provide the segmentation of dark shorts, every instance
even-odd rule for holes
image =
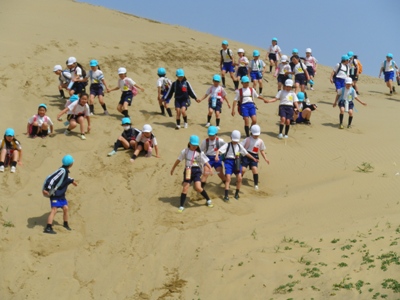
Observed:
[[[175,108],[183,108],[183,107],[187,108],[189,106],[188,103],[188,99],[183,100],[179,99],[175,99],[175,103],[174,101]]]
[[[221,70],[227,72],[235,72],[235,69],[232,62],[224,62],[222,65],[222,66]]]
[[[279,108],[279,115],[280,117],[284,117],[286,120],[291,119],[293,118],[294,110],[293,111],[293,106],[287,105],[280,105]]]
[[[257,80],[261,80],[263,78],[261,72],[257,71],[251,71],[250,73],[251,81]]]
[[[225,174],[228,175],[237,174],[241,174],[241,167],[239,171],[235,171],[235,159],[225,159],[224,164],[225,170]]]
[[[71,88],[71,90],[73,90],[75,94],[80,94],[85,92],[85,84],[81,82],[74,82],[74,83]]]
[[[394,71],[390,71],[388,72],[384,72],[384,76],[385,82],[389,82],[387,81],[392,80],[393,82],[394,76]]]
[[[222,165],[221,158],[219,157],[220,159],[217,163],[215,160],[215,156],[206,156],[209,158],[209,162],[208,162],[211,166],[212,167],[216,169],[223,166]]]
[[[183,182],[185,182],[191,184],[192,182],[196,182],[201,181],[201,177],[202,173],[201,168],[197,167],[192,167],[191,170],[191,176],[190,180],[186,180],[185,178],[185,174],[186,168],[184,169],[183,176]]]
[[[277,58],[275,53],[269,53],[268,58],[269,56],[269,60],[273,60],[275,63],[277,60]]]
[[[350,78],[352,78],[353,82],[357,82],[358,80],[358,76],[356,75],[350,75]]]
[[[345,100],[340,100],[338,104],[339,107],[345,107]],[[353,101],[349,101],[349,110],[352,110],[354,107],[354,103]]]
[[[251,169],[253,167],[258,167],[258,162],[256,162],[252,160],[246,156],[245,155],[242,159],[242,166]],[[257,159],[259,158],[258,154],[256,154],[249,152],[250,155]]]
[[[219,98],[218,100],[217,98],[216,105],[215,107],[212,107],[211,99],[208,103],[208,108],[210,108],[214,110],[215,111],[221,112],[222,110],[222,102]]]
[[[68,121],[75,120],[77,122],[79,121],[77,120],[81,117],[85,118],[84,117],[84,116],[85,115],[81,114],[76,115],[70,114],[68,116],[67,114],[67,119]]]
[[[278,83],[280,83],[284,84],[285,82],[288,78],[289,77],[283,74],[279,74],[277,78]]]
[[[341,88],[345,87],[345,79],[341,78],[335,78],[334,84],[335,83],[336,90],[343,89]]]
[[[131,106],[133,98],[134,97],[132,91],[124,91],[123,93],[122,91],[121,97],[119,103],[121,105],[122,105],[126,102],[128,102],[128,106]]]
[[[237,76],[243,77],[248,75],[248,71],[247,67],[239,67],[237,70]]]
[[[68,206],[68,203],[66,199],[50,199],[50,203],[51,207],[61,208],[65,206]]]
[[[296,74],[295,77],[295,83],[299,83],[301,85],[305,85],[307,81],[306,78],[305,74],[303,73],[301,74]]]
[[[104,96],[103,86],[101,84],[97,84],[97,83],[95,84],[91,84],[90,87],[90,95],[99,96]]]
[[[302,112],[300,112],[299,111],[298,116],[296,120],[296,123],[301,123],[305,121],[305,120],[302,116]]]
[[[172,98],[164,99],[164,98],[168,92],[168,90],[164,90],[166,91],[161,91],[162,100],[163,99],[165,100],[163,100],[166,104],[170,104],[169,103],[171,99]]]
[[[307,71],[309,75],[310,76],[314,76],[315,75],[314,68],[311,66],[307,66]]]
[[[255,115],[256,115],[256,108],[254,102],[246,102],[248,103],[241,104],[241,109],[242,117],[251,117]]]

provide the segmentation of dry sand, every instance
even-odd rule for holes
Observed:
[[[213,74],[218,72],[219,47],[222,38],[176,26],[167,25],[94,6],[64,0],[6,1],[1,4],[0,23],[2,29],[0,43],[0,131],[13,126],[23,147],[23,163],[13,175],[8,170],[1,175],[0,228],[0,299],[329,299],[363,299],[400,299],[399,270],[400,209],[399,198],[400,163],[397,124],[400,95],[389,96],[382,80],[362,75],[360,83],[361,99],[369,104],[366,108],[357,103],[352,129],[338,130],[338,108],[331,108],[335,90],[329,83],[330,67],[320,66],[316,79],[315,91],[309,93],[311,101],[318,104],[318,110],[312,115],[312,126],[295,125],[291,128],[289,140],[276,139],[278,127],[277,104],[259,104],[258,117],[271,165],[260,163],[260,191],[254,191],[251,173],[246,173],[240,200],[227,204],[222,201],[223,188],[216,176],[210,178],[207,190],[216,204],[212,210],[204,206],[204,200],[191,189],[187,208],[181,215],[178,211],[182,165],[172,177],[169,172],[180,150],[184,148],[191,133],[205,139],[206,103],[193,104],[189,111],[189,129],[174,131],[174,119],[159,115],[156,97],[156,69],[163,65],[172,79],[176,68],[183,68],[199,97],[205,93]],[[64,102],[57,99],[57,78],[52,72],[53,65],[62,64],[70,56],[75,56],[88,68],[89,59],[98,59],[110,86],[116,86],[118,66],[126,66],[129,76],[147,90],[136,98],[130,111],[135,126],[152,123],[162,158],[139,158],[134,165],[129,163],[129,153],[122,151],[110,158],[107,154],[121,131],[120,116],[116,109],[120,94],[115,92],[104,97],[112,116],[98,115],[92,118],[93,130],[84,142],[75,135],[64,137],[62,123],[56,123],[56,137],[32,140],[23,135],[27,121],[42,101],[49,106],[48,114],[54,121]],[[68,191],[71,233],[62,228],[62,213],[57,214],[54,227],[58,234],[51,236],[42,233],[49,211],[49,201],[41,196],[40,189],[45,177],[57,168],[66,152],[72,154],[76,161],[70,173],[79,183],[78,187],[71,186]],[[240,116],[231,117],[224,105],[220,135],[227,140],[232,129],[244,130]],[[277,88],[275,82],[269,74],[264,94],[273,97]],[[230,49],[242,47],[249,53],[256,47],[231,41]],[[356,172],[364,162],[375,168],[370,173]],[[230,102],[234,96],[231,79],[227,79]],[[101,109],[97,101],[95,109],[99,113]]]

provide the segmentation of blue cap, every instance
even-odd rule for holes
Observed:
[[[256,57],[260,55],[259,51],[258,50],[254,50],[253,52],[253,56]]]
[[[39,104],[38,108],[42,107],[45,108],[46,112],[47,110],[47,105],[43,103],[41,104]]]
[[[344,55],[342,55],[341,60],[344,61],[349,60],[349,56],[346,54]]]
[[[275,36],[274,38],[273,36],[272,41],[276,41],[277,43],[278,40]]]
[[[161,76],[166,75],[166,71],[165,68],[161,68],[163,67],[159,68],[158,67],[157,74]]]
[[[98,61],[96,60],[91,60],[90,63],[90,67],[98,66]]]
[[[208,134],[209,136],[213,136],[217,134],[218,132],[218,128],[215,126],[210,126],[208,129]]]
[[[299,52],[297,48],[293,48],[292,53],[294,53],[298,54],[298,52]]]
[[[305,97],[305,94],[302,92],[298,92],[297,95],[297,97],[300,102],[304,101]]]
[[[191,145],[195,146],[199,146],[199,142],[200,140],[198,136],[194,135],[193,135],[191,136],[190,137],[190,141],[189,141]]]
[[[351,51],[350,50],[347,54],[349,58],[353,57],[354,53]]]
[[[244,76],[241,78],[241,82],[244,83],[249,83],[250,81],[248,76]]]
[[[177,69],[176,72],[176,76],[179,77],[183,77],[185,74],[183,69]]]
[[[213,81],[215,81],[220,82],[221,80],[221,76],[217,74],[216,73],[213,77]]]
[[[222,45],[228,45],[228,41],[227,40],[223,40],[222,43]]]
[[[130,126],[131,122],[131,121],[129,117],[126,117],[122,118],[122,124],[120,125],[124,125],[129,124]]]
[[[11,128],[7,128],[5,132],[5,136],[14,136],[15,133],[13,129]]]
[[[387,56],[387,57],[392,58],[393,58],[393,54],[392,53],[388,53]]]
[[[74,160],[72,156],[68,154],[69,155],[65,155],[62,160],[62,165],[65,166],[69,166],[73,164]]]
[[[76,101],[79,100],[79,96],[75,94],[71,96],[70,96],[69,100],[71,103]]]

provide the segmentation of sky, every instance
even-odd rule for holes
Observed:
[[[276,37],[283,53],[290,55],[293,48],[299,49],[300,56],[305,55],[305,48],[311,48],[314,56],[321,65],[333,66],[340,61],[341,56],[352,50],[358,57],[363,66],[363,73],[377,78],[381,64],[387,53],[392,53],[400,64],[400,41],[398,37],[400,4],[400,0],[312,0],[304,1],[298,0],[278,1],[256,0],[249,1],[239,0],[203,0],[199,1],[189,0],[184,1],[180,0],[119,0],[115,1],[105,0],[76,1],[96,5],[169,24],[182,26],[221,37],[221,40],[233,40],[257,46],[259,50],[267,50],[271,43],[271,38]],[[255,49],[245,49],[248,53]],[[217,52],[221,45],[216,45]]]

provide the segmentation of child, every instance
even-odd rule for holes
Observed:
[[[348,112],[349,116],[348,120],[348,124],[347,128],[351,128],[351,125],[353,117],[354,99],[355,99],[363,105],[366,106],[367,104],[359,99],[356,93],[354,88],[352,86],[352,79],[348,77],[348,78],[345,79],[345,87],[338,91],[338,93],[333,104],[333,107],[337,107],[336,106],[339,100],[339,107],[340,111],[339,120],[340,120],[339,129],[343,129],[344,128],[342,123],[343,123],[344,112]]]
[[[353,54],[355,53],[351,51],[350,50],[347,54],[350,60],[349,61],[350,70],[349,75],[353,82],[353,86],[356,91],[357,95],[359,95],[358,87],[357,84],[359,77],[360,74],[362,70],[359,67],[359,63],[358,56]]]
[[[222,48],[220,51],[220,64],[222,80],[223,87],[225,88],[225,75],[228,71],[233,81],[236,90],[238,88],[239,82],[235,79],[234,75],[235,71],[235,63],[232,50],[231,51],[228,47],[228,41],[224,40],[223,42],[222,40]]]
[[[152,149],[154,148],[156,152],[156,157],[159,158],[159,153],[158,148],[157,141],[155,137],[152,132],[152,128],[150,124],[145,124],[143,127],[142,131],[137,135],[136,140],[136,145],[134,153],[131,158],[131,162],[134,162],[137,157],[143,149],[146,153],[146,157],[148,158],[152,157]]]
[[[214,206],[207,193],[202,187],[201,184],[202,166],[204,165],[211,170],[211,166],[209,165],[207,156],[201,151],[199,145],[199,136],[191,135],[189,141],[187,148],[183,149],[180,154],[178,158],[175,162],[170,172],[171,176],[172,176],[177,165],[183,160],[185,160],[185,170],[183,173],[183,184],[182,192],[180,198],[180,206],[178,212],[183,212],[187,193],[191,183],[194,182],[194,186],[195,190],[201,194],[206,200],[206,205],[211,208]]]
[[[87,133],[89,133],[91,129],[90,124],[90,112],[88,104],[87,105],[88,99],[88,95],[85,93],[83,93],[78,101],[75,101],[70,104],[63,110],[57,115],[57,120],[62,121],[61,116],[68,112],[68,119],[69,123],[67,128],[64,134],[68,136],[71,132],[71,130],[75,128],[78,123],[80,126],[80,134],[82,140],[86,140],[84,128],[84,119],[88,120],[87,121]]]
[[[63,71],[61,65],[56,65],[55,67],[54,65],[53,71],[58,77],[59,75],[59,83],[58,88],[60,95],[60,99],[66,99],[64,92],[64,89],[68,89],[67,88],[71,80],[71,74],[68,69]]]
[[[215,161],[219,163],[219,153],[225,154],[224,164],[225,168],[225,178],[226,176],[225,185],[225,192],[223,200],[225,201],[229,201],[229,196],[228,196],[232,174],[235,174],[237,178],[236,187],[234,198],[237,200],[239,199],[239,194],[242,181],[242,173],[241,160],[240,155],[245,156],[254,161],[258,162],[259,161],[248,153],[240,143],[239,145],[241,135],[239,130],[234,130],[231,135],[231,142],[225,144],[219,148],[216,152]]]
[[[0,172],[4,172],[6,166],[11,165],[10,172],[15,174],[17,163],[22,166],[22,148],[20,143],[15,137],[15,133],[12,128],[8,128],[5,132],[3,139],[4,140],[0,140]]]
[[[205,95],[201,99],[195,100],[199,103],[209,96],[208,101],[208,109],[207,122],[205,127],[209,127],[211,119],[213,112],[215,112],[216,120],[216,125],[219,130],[220,120],[220,116],[222,109],[223,99],[227,102],[228,107],[231,108],[228,100],[226,97],[226,93],[223,87],[220,86],[221,76],[217,74],[213,76],[213,85],[207,90]]]
[[[238,68],[236,74],[236,82],[238,82],[240,81],[242,77],[247,76],[248,72],[247,68],[248,68],[249,61],[247,57],[245,57],[245,52],[241,47],[237,52],[239,57],[238,61],[239,62],[234,65],[238,66]],[[237,86],[236,89],[238,88]]]
[[[379,74],[379,78],[380,78],[383,71],[384,75],[384,79],[386,84],[390,91],[391,96],[395,91],[395,88],[393,84],[393,79],[397,76],[399,72],[399,68],[393,60],[393,55],[392,53],[388,53],[384,62],[383,60]]]
[[[313,90],[314,78],[315,74],[317,70],[317,62],[318,62],[316,58],[312,56],[312,50],[311,48],[307,48],[306,51],[305,63],[309,77],[310,81],[311,79],[312,85],[310,82],[310,90]]]
[[[283,90],[280,90],[274,98],[269,100],[264,100],[265,103],[269,103],[274,102],[278,100],[280,101],[279,110],[280,121],[278,138],[280,139],[284,138],[288,138],[288,134],[290,127],[290,122],[294,114],[294,110],[298,111],[298,99],[296,93],[292,91],[293,84],[293,80],[287,79],[285,82],[285,86]],[[285,134],[283,137],[282,131],[285,124]]]
[[[251,156],[257,160],[259,160],[258,152],[260,152],[265,161],[269,164],[269,160],[267,159],[264,151],[266,148],[264,142],[259,138],[261,130],[259,125],[255,125],[251,127],[251,136],[243,140],[241,144],[244,148]],[[255,191],[259,189],[258,184],[258,161],[253,161],[246,156],[242,158],[242,176],[244,176],[247,167],[251,168],[253,175],[254,187]]]
[[[342,55],[341,59],[341,63],[336,64],[336,65],[333,70],[330,77],[330,82],[335,84],[335,86],[337,93],[345,86],[345,79],[350,76],[349,75],[349,65],[348,67],[349,62],[349,58],[346,53],[346,55]]]
[[[267,53],[267,57],[268,59],[270,64],[269,69],[269,73],[273,72],[272,71],[273,66],[275,66],[276,69],[278,66],[279,57],[281,56],[281,50],[279,46],[278,45],[278,41],[276,37],[275,36],[272,40],[272,44],[269,48],[269,49]]]
[[[67,88],[69,91],[69,95],[71,96],[74,94],[80,94],[85,92],[85,86],[87,85],[87,81],[86,74],[82,66],[77,61],[75,57],[69,57],[66,63],[68,68],[71,75],[71,80]]]
[[[291,72],[291,68],[288,62],[288,58],[286,55],[282,55],[281,60],[281,61],[275,71],[274,77],[277,77],[278,87],[278,91],[280,91],[284,85],[285,81],[289,78],[287,74],[288,74]]]
[[[104,95],[104,89],[109,90],[105,81],[103,73],[100,69],[100,67],[97,60],[91,60],[90,63],[91,70],[88,73],[86,77],[90,80],[91,85],[90,86],[90,97],[89,101],[90,115],[94,115],[94,98],[97,96],[100,103],[104,111],[104,115],[109,115],[106,106],[103,99]]]
[[[131,106],[133,99],[136,95],[138,89],[144,92],[144,89],[137,85],[131,78],[127,77],[127,69],[121,66],[118,70],[119,79],[118,86],[112,89],[106,90],[109,92],[114,91],[120,89],[122,93],[117,109],[121,113],[126,117],[129,118],[128,110],[128,106]]]
[[[124,130],[121,135],[114,144],[114,148],[110,153],[109,151],[108,156],[112,156],[112,155],[116,154],[118,148],[122,147],[125,149],[135,149],[137,145],[136,138],[140,132],[140,130],[132,127],[131,121],[130,118],[128,118],[124,117],[123,119],[122,117],[122,122],[121,126],[123,126]]]
[[[190,105],[190,97],[197,101],[197,97],[192,88],[190,84],[187,80],[183,69],[177,69],[176,71],[177,81],[173,82],[170,88],[163,98],[164,100],[171,99],[175,93],[175,101],[176,121],[176,125],[175,129],[178,130],[181,128],[180,123],[180,118],[182,114],[184,122],[184,128],[188,128],[187,115],[187,109]]]
[[[47,177],[42,191],[43,195],[50,198],[51,211],[48,217],[47,224],[46,228],[44,229],[44,233],[52,234],[56,234],[52,227],[53,220],[58,208],[62,208],[63,212],[63,227],[70,231],[71,229],[68,223],[68,202],[65,196],[67,189],[69,184],[78,185],[76,181],[68,176],[69,170],[72,166],[74,162],[73,156],[69,155],[65,155],[62,160],[62,167],[52,174]]]
[[[40,104],[38,108],[38,113],[34,115],[30,118],[28,119],[27,130],[26,135],[29,135],[30,138],[40,137],[45,138],[46,136],[47,138],[49,126],[50,128],[50,135],[52,135],[54,131],[54,128],[53,123],[50,118],[46,116],[47,108],[46,104]]]
[[[223,172],[222,163],[221,161],[216,162],[215,159],[216,155],[216,151],[225,144],[226,144],[223,139],[217,136],[218,130],[217,126],[210,126],[208,129],[208,138],[203,141],[200,146],[200,150],[205,153],[209,161],[210,166],[214,168],[217,172],[219,177],[224,184],[226,179]],[[201,186],[204,187],[206,183],[207,178],[212,171],[212,169],[208,169],[205,167],[203,175],[201,179]]]
[[[157,72],[159,78],[157,81],[158,100],[162,116],[163,115],[165,115],[165,109],[170,117],[172,117],[172,114],[171,110],[168,106],[169,102],[170,102],[170,98],[163,100],[163,98],[166,94],[171,86],[172,83],[171,80],[166,77],[166,70],[163,68],[159,68]]]
[[[305,92],[305,87],[308,81],[312,84],[313,84],[313,82],[310,78],[307,69],[303,63],[301,61],[300,57],[297,55],[293,55],[292,58],[293,67],[291,71],[286,74],[290,74],[294,75],[295,86],[295,90],[296,94],[299,91]]]
[[[308,98],[306,102],[305,100],[305,95],[302,91],[297,93],[298,103],[298,109],[299,110],[294,113],[294,117],[295,123],[303,123],[307,125],[311,125],[311,124],[310,120],[312,111],[316,110],[317,108],[317,104],[310,104]]]
[[[266,64],[260,59],[259,58],[260,54],[258,50],[254,50],[253,53],[253,60],[250,61],[248,71],[248,75],[253,83],[253,88],[256,89],[257,87],[257,82],[259,85],[259,92],[260,96],[262,95],[263,83],[262,79],[265,71]]]

